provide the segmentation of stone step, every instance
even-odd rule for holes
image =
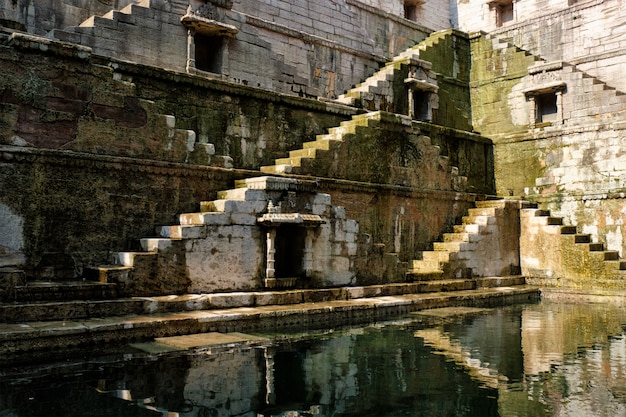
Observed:
[[[467,242],[471,241],[471,233],[464,232],[462,233],[444,233],[443,236],[443,241],[446,242]]]
[[[264,202],[267,198],[267,192],[263,190],[250,189],[244,186],[245,187],[236,188],[217,192],[217,199],[222,200],[229,200],[252,201],[258,201],[263,200]]]
[[[32,359],[32,354],[36,352],[42,353],[78,347],[85,348],[96,346],[104,347],[108,344],[148,341],[161,337],[212,332],[249,332],[253,330],[284,328],[312,329],[351,324],[371,322],[429,308],[470,306],[477,307],[499,306],[539,300],[540,292],[536,287],[521,285],[494,288],[484,287],[471,290],[385,296],[381,294],[365,298],[361,297],[362,291],[354,289],[355,297],[329,301],[308,302],[287,306],[266,305],[253,307],[163,313],[119,316],[105,320],[98,318],[82,319],[76,322],[64,320],[59,321],[6,323],[0,325],[0,358],[13,364]],[[413,287],[418,288],[421,283],[412,283]]]
[[[314,141],[304,142],[303,147],[304,149],[313,148],[325,150],[330,150],[337,146],[341,144],[343,140],[335,139],[330,137],[328,138],[319,138]],[[343,137],[348,136],[352,137],[354,135],[343,135]]]
[[[328,289],[273,290],[253,292],[172,295],[164,296],[122,298],[116,299],[109,295],[114,294],[115,285],[100,285],[95,283],[75,282],[59,284],[30,282],[29,287],[42,289],[40,296],[47,291],[54,293],[47,299],[41,297],[35,300],[19,300],[9,303],[0,303],[0,323],[13,323],[35,321],[73,320],[122,316],[130,314],[158,314],[172,312],[186,312],[212,310],[227,308],[246,308],[270,305],[294,305],[302,303],[335,301],[384,296],[396,296],[441,291],[453,291],[497,286],[496,281],[502,286],[524,285],[524,278],[518,276],[495,278],[486,278],[443,280],[434,273],[431,278],[417,281],[439,280],[437,284],[424,285],[413,282],[369,286]],[[84,299],[74,299],[61,297],[63,291],[73,288],[64,295],[74,294],[89,287],[92,297]],[[96,292],[97,288],[110,290]],[[86,290],[80,295],[86,295]]]
[[[259,170],[263,173],[270,174],[288,174],[292,172],[292,168],[294,168],[289,164],[279,164],[277,165],[265,166],[261,166]]]
[[[117,284],[111,283],[105,283],[90,281],[29,281],[24,285],[15,286],[15,302],[30,302],[69,300],[90,300],[109,299],[116,298],[118,293],[118,288]]]
[[[479,208],[472,208],[468,209],[468,215],[471,216],[497,216],[497,215],[502,213],[502,208],[498,207],[483,207]]]
[[[126,282],[128,279],[130,271],[132,271],[132,267],[115,265],[102,265],[100,266],[88,266],[83,268],[83,279],[94,282],[105,283],[113,283]]]
[[[267,203],[265,200],[255,201],[247,201],[224,199],[218,199],[216,200],[200,202],[200,212],[216,212],[237,213],[256,214],[264,212],[267,207]]]
[[[311,147],[295,150],[289,152],[289,158],[315,158],[322,157],[330,151],[319,148]]]
[[[477,224],[467,223],[468,224],[454,225],[453,228],[454,232],[457,233],[471,233],[475,234],[479,233],[486,228],[484,227],[486,226]]]
[[[433,247],[434,251],[444,251],[453,252],[470,251],[475,248],[475,244],[470,242],[434,242]]]
[[[412,260],[412,268],[411,272],[442,272],[441,265],[441,261],[437,260],[430,259],[428,260]]]

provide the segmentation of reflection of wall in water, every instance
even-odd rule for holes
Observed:
[[[211,416],[238,416],[258,410],[262,407],[265,401],[265,361],[263,351],[259,349],[239,349],[212,355],[198,355],[192,357],[187,377],[184,393],[185,401],[196,406],[210,409]]]

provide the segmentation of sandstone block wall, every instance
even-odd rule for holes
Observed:
[[[196,46],[193,37],[189,38],[187,28],[180,22],[190,6],[192,11],[205,4],[197,1],[173,0],[110,1],[108,6],[95,2],[52,5],[35,2],[29,6],[6,4],[0,10],[5,18],[33,34],[42,35],[90,47],[97,54],[183,72],[189,71],[284,93],[319,97],[336,97],[372,73],[383,62],[426,37],[432,23],[439,29],[442,10],[436,6],[431,9],[439,11],[436,19],[419,24],[355,0],[348,3],[332,0],[322,0],[299,5],[289,1],[235,2],[223,3],[209,1],[208,5],[216,4],[214,20],[230,26],[235,32],[221,38],[212,36],[219,43],[211,47],[220,49],[210,70],[194,67],[200,58],[195,56],[201,45]],[[207,40],[196,39],[201,43]]]

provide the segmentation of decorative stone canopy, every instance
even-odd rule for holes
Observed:
[[[215,20],[206,18],[194,13],[186,13],[181,19],[181,23],[186,27],[193,30],[196,33],[208,36],[219,36],[234,37],[239,31],[235,26],[217,21]]]
[[[523,90],[523,93],[529,96],[557,92],[555,91],[560,91],[565,89],[567,85],[564,81],[556,81],[533,86],[529,88]]]
[[[426,80],[409,77],[404,80],[404,82],[410,89],[414,90],[418,90],[431,92],[436,93],[439,87],[437,85],[430,83]]]

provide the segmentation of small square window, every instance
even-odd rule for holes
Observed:
[[[536,115],[536,123],[551,122],[557,121],[558,113],[557,98],[555,93],[543,93],[545,94],[540,94],[535,97]]]
[[[513,0],[497,0],[489,3],[490,7],[495,13],[495,18],[496,26],[500,27],[501,26],[514,20],[514,5]]]
[[[416,21],[418,20],[423,3],[423,0],[404,0],[404,16],[407,20]]]

